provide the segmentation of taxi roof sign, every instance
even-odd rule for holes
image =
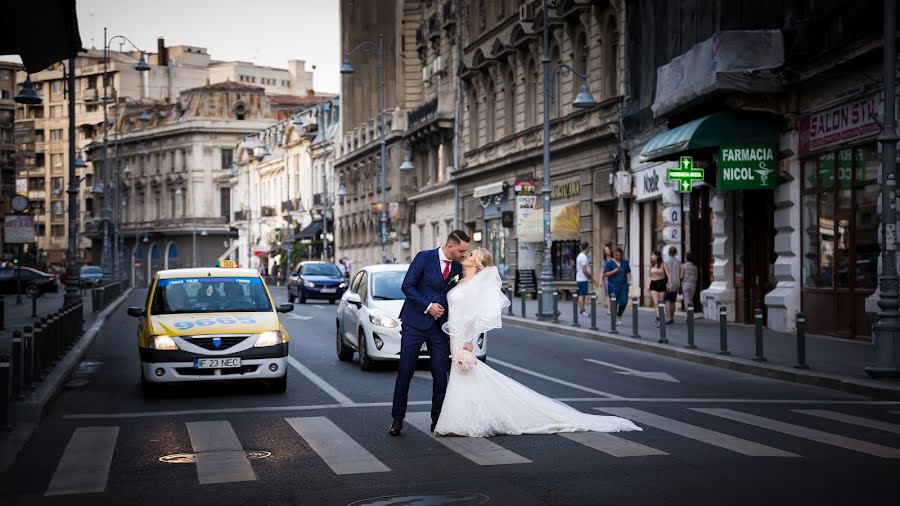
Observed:
[[[217,262],[216,267],[225,268],[238,268],[238,265],[236,261],[225,259],[227,260],[221,260]]]

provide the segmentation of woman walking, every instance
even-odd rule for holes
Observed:
[[[683,299],[683,304],[687,305],[692,303],[696,290],[698,275],[698,269],[694,262],[695,257],[691,252],[687,252],[685,256],[686,261],[682,264],[680,274]]]
[[[611,246],[611,243],[607,243],[604,247],[602,252],[603,258],[601,265],[605,267],[607,262],[613,259],[613,254]],[[608,291],[605,290],[606,281],[605,280],[605,276],[600,276],[599,281],[600,287],[599,285],[599,290],[601,294],[605,292],[607,294],[606,299],[606,309],[608,316],[610,313],[610,300]]]
[[[631,283],[631,271],[629,262],[624,259],[624,252],[621,247],[616,247],[613,259],[607,261],[604,267],[604,276],[606,280],[607,291],[610,296],[615,295],[617,302],[617,311],[618,325],[622,325],[622,319],[628,300],[628,290]]]
[[[653,250],[650,257],[650,282],[649,287],[653,309],[656,315],[656,326],[660,325],[658,310],[658,304],[663,301],[667,285],[667,279],[666,270],[659,252]]]

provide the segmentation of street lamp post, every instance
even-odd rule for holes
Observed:
[[[75,94],[75,55],[69,57],[67,86],[68,90],[68,146],[69,150],[68,172],[69,182],[67,191],[68,199],[68,249],[66,253],[66,286],[64,300],[64,306],[73,305],[81,300],[76,283],[81,280],[76,252],[77,248],[78,186],[76,170],[77,166],[87,166],[80,156],[76,159]]]

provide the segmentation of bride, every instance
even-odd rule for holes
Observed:
[[[496,267],[492,267],[492,256],[485,248],[475,248],[462,262],[465,277],[448,293],[449,319],[442,328],[450,337],[450,346],[453,359],[448,386],[440,417],[434,430],[436,434],[478,437],[506,434],[511,435],[585,431],[610,432],[642,430],[625,418],[586,414],[556,400],[543,396],[484,364],[471,359],[472,341],[483,332],[502,327],[501,311],[511,303],[502,293],[500,278]],[[460,362],[471,364],[466,369]]]

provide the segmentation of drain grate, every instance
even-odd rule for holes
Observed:
[[[177,453],[163,456],[158,459],[160,462],[172,464],[192,464],[196,463],[197,457],[197,453]],[[272,456],[271,452],[265,451],[246,451],[246,457],[251,460],[263,459]]]

